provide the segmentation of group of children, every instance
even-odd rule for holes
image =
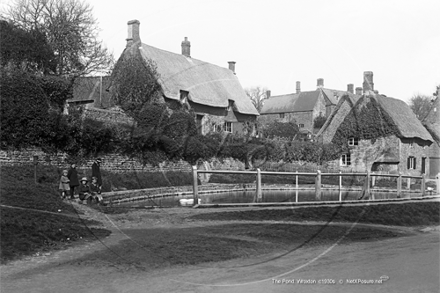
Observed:
[[[89,185],[88,182],[87,177],[83,177],[80,181],[78,188],[78,192],[80,203],[86,202],[87,204],[98,203],[102,204],[101,186],[98,183],[98,177],[92,177],[92,181]],[[71,181],[69,178],[67,170],[63,170],[60,180],[60,184],[59,188],[61,192],[61,198],[63,199],[67,198],[67,195],[70,190],[71,199],[75,199],[74,198],[72,190],[73,191],[74,186],[71,186]]]

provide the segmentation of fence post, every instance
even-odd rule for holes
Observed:
[[[366,194],[370,200],[371,199],[374,200],[374,196],[370,194],[370,176],[371,178],[370,170],[367,170],[366,181]]]
[[[411,183],[411,179],[409,176],[407,179],[407,189],[410,190]]]
[[[262,201],[262,197],[261,182],[261,171],[258,167],[257,169],[257,173],[256,188],[256,196],[257,202],[261,202]]]
[[[436,177],[437,180],[436,185],[436,190],[437,188],[436,192],[438,196],[440,193],[440,173],[438,173]]]
[[[425,174],[422,174],[422,179],[421,186],[422,196],[423,198],[426,194],[426,181]]]
[[[298,196],[299,189],[298,191],[299,188],[298,177],[298,170],[296,170],[296,182],[295,180],[296,184],[296,195],[295,199],[298,204],[299,199]]]
[[[339,175],[340,173],[339,178],[339,202],[342,202],[342,173],[343,172],[339,171]]]
[[[317,201],[321,201],[321,171],[319,170],[317,170],[317,173],[315,183],[315,198]]]
[[[34,182],[36,186],[37,184],[37,170],[38,160],[38,156],[36,155],[33,156],[34,170]]]
[[[197,170],[197,166],[192,166],[193,180],[193,205],[197,205],[198,203],[198,181]]]
[[[403,173],[399,172],[399,176],[397,182],[397,198],[400,198],[401,197],[402,181],[402,174]]]

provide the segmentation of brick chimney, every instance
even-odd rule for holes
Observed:
[[[317,87],[320,88],[324,87],[324,79],[322,78],[318,78],[317,81]]]
[[[235,74],[236,74],[235,70],[235,66],[236,62],[234,61],[228,61],[229,69]]]
[[[128,47],[136,43],[141,41],[140,38],[140,31],[139,26],[140,28],[140,22],[137,20],[130,20],[132,21],[128,21],[128,36],[126,40],[127,41],[127,45],[126,46]]]
[[[373,72],[371,71],[365,71],[364,74],[363,88],[364,94],[369,94],[370,92],[373,93],[374,91],[373,74]]]
[[[190,52],[190,46],[191,48],[190,42],[187,37],[184,37],[184,41],[182,41],[181,45],[182,51],[182,55],[186,56],[187,57],[191,57]]]
[[[300,93],[301,92],[300,81],[296,81],[296,93]]]
[[[271,92],[272,91],[268,90],[266,92],[266,97],[267,99],[271,97]]]
[[[363,91],[362,87],[356,87],[355,92],[356,90],[356,95],[362,96],[360,95],[362,95],[362,91]]]
[[[354,84],[348,84],[347,87],[347,92],[354,94]]]

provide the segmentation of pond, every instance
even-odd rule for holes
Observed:
[[[200,194],[199,197],[202,201],[202,204],[213,204],[236,203],[250,203],[254,202],[255,192],[254,190],[249,191],[233,191],[217,193]],[[183,196],[179,196],[162,197],[158,197],[145,200],[120,203],[118,206],[131,206],[136,207],[149,206],[172,207],[180,206],[179,199],[191,199],[192,197],[187,195]],[[263,190],[263,195],[262,202],[296,202],[296,190]],[[298,190],[298,202],[308,202],[315,201],[315,190]],[[322,190],[321,201],[338,201],[339,197],[339,190]],[[341,196],[342,200],[357,200],[362,192],[360,191],[341,191]],[[393,199],[397,198],[396,192],[371,192],[375,199]],[[417,197],[421,196],[421,193],[406,193],[402,192],[402,197]]]

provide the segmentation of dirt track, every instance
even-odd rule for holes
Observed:
[[[219,263],[209,263],[196,266],[175,267],[145,272],[134,268],[106,266],[79,266],[71,264],[87,253],[107,249],[127,238],[122,229],[177,226],[181,227],[200,226],[200,222],[187,222],[183,220],[188,213],[210,212],[187,209],[177,209],[172,212],[158,213],[157,217],[143,218],[141,212],[131,213],[128,217],[125,215],[108,217],[85,209],[87,217],[103,221],[105,225],[113,230],[113,234],[105,239],[77,246],[64,251],[59,251],[46,256],[37,256],[12,263],[1,267],[1,292],[167,292],[435,292],[439,292],[440,259],[439,250],[440,245],[438,229],[422,232],[411,229],[390,227],[404,233],[412,232],[408,236],[372,242],[360,242],[303,248],[280,258],[275,258],[279,253],[243,259],[236,259]],[[367,280],[382,280],[382,284],[347,284],[347,280]],[[312,283],[326,280],[337,284],[297,284],[299,279],[308,280]],[[206,223],[203,225],[211,225],[216,223]],[[338,284],[340,279],[344,284]]]

